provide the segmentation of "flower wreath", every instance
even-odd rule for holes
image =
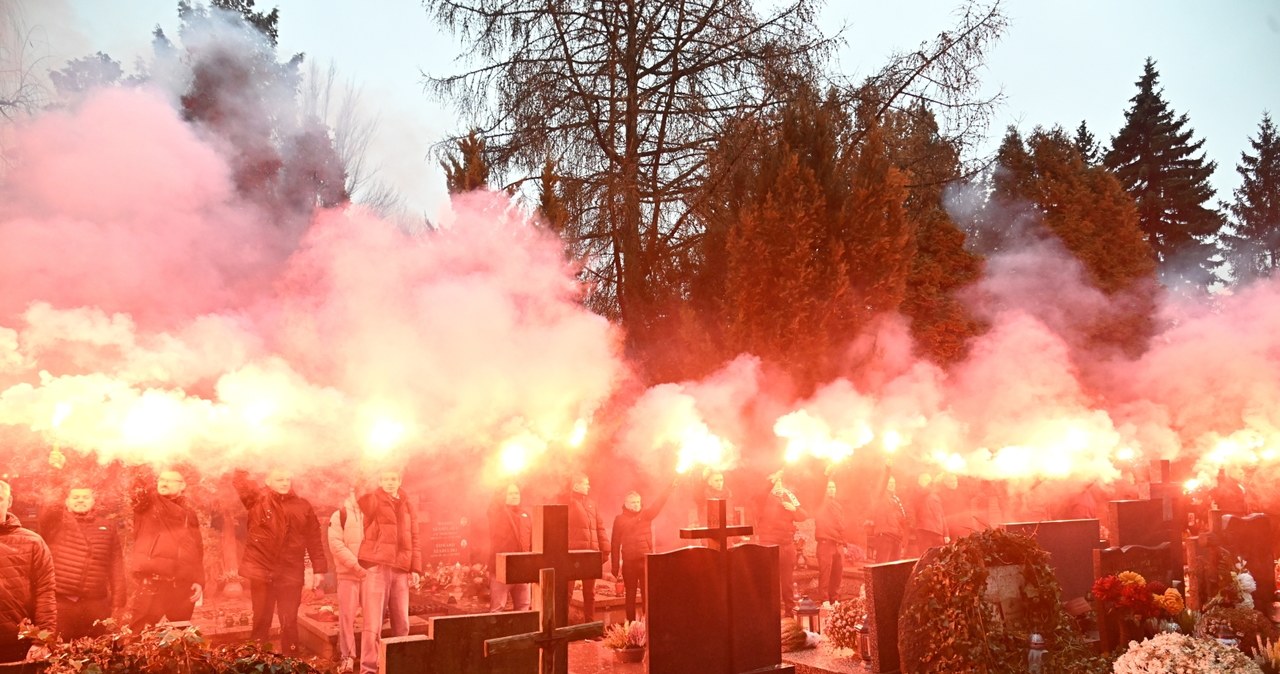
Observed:
[[[918,568],[908,587],[915,589],[915,597],[902,607],[898,637],[904,674],[968,674],[977,671],[999,674],[1026,673],[1030,633],[1040,633],[1045,641],[1044,674],[1091,674],[1111,671],[1107,660],[1093,654],[1060,603],[1061,590],[1048,563],[1048,554],[1027,536],[996,529],[976,532],[939,549],[934,558]],[[983,599],[990,568],[1005,565],[1020,566],[1023,577],[1022,598],[1024,610],[1023,625],[1010,626],[999,621]]]

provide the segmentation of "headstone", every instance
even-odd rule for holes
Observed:
[[[1108,502],[1108,541],[1111,547],[1121,547],[1131,545],[1156,546],[1170,540],[1164,516],[1164,504],[1159,500],[1125,500]]]
[[[645,604],[649,633],[647,671],[651,674],[743,674],[747,672],[795,672],[792,666],[782,664],[779,623],[781,604],[778,578],[778,547],[750,544],[728,547],[729,537],[751,535],[751,527],[726,527],[725,502],[713,499],[708,500],[708,527],[681,530],[681,538],[706,540],[711,547],[693,547],[646,556],[647,590]]]
[[[1206,533],[1187,538],[1184,545],[1186,589],[1184,593],[1186,608],[1195,611],[1202,611],[1205,605],[1218,591],[1217,571],[1220,558],[1219,535]]]
[[[1255,607],[1268,612],[1276,589],[1275,576],[1275,559],[1273,553],[1271,534],[1271,524],[1267,515],[1258,513],[1245,516],[1227,515],[1223,516],[1222,544],[1229,556],[1227,562],[1234,564],[1236,558],[1244,558],[1246,567],[1257,583],[1257,589],[1253,594]]]
[[[536,649],[538,653],[538,674],[568,674],[568,654],[567,643],[602,636],[604,624],[598,621],[572,626],[556,626],[555,622],[558,588],[555,568],[544,568],[540,571],[538,584],[541,592],[539,619],[541,629],[536,632],[487,639],[483,642],[485,656],[497,656],[524,651],[531,652]]]
[[[866,566],[867,586],[868,625],[871,650],[871,672],[879,674],[899,671],[900,662],[898,644],[898,622],[904,591],[918,560],[909,559]]]
[[[459,520],[449,520],[435,520],[431,522],[428,540],[427,561],[431,563],[455,564],[461,560],[461,529]]]
[[[1176,574],[1172,566],[1172,557],[1170,551],[1170,544],[1166,542],[1156,546],[1143,546],[1135,545],[1108,548],[1094,551],[1094,573],[1096,578],[1128,571],[1136,572],[1149,582],[1156,581],[1172,586],[1175,577],[1180,576],[1180,568]],[[1120,645],[1120,625],[1115,621],[1107,618],[1107,613],[1101,605],[1095,604],[1095,610],[1098,616],[1099,638],[1103,651],[1108,652]]]
[[[1062,590],[1063,601],[1086,597],[1090,590],[1094,579],[1092,572],[1093,551],[1101,546],[1099,521],[1095,519],[1074,520],[1057,520],[1029,523],[1007,523],[1001,526],[1009,532],[1022,534],[1031,538],[1050,555],[1048,562]]]
[[[430,635],[383,638],[382,672],[386,674],[440,674],[465,671],[470,674],[528,674],[536,670],[538,661],[536,653],[529,651],[520,651],[485,658],[484,644],[487,639],[517,634],[538,629],[538,613],[531,611],[522,611],[432,618],[430,625]]]

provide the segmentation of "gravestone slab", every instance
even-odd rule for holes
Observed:
[[[1121,547],[1129,545],[1156,546],[1170,540],[1167,525],[1167,521],[1164,517],[1164,505],[1161,500],[1133,500],[1111,501],[1107,503],[1108,541],[1111,547]]]
[[[1228,515],[1223,516],[1222,543],[1230,557],[1227,561],[1234,562],[1234,558],[1239,557],[1245,560],[1247,569],[1257,582],[1257,589],[1253,594],[1255,606],[1267,613],[1276,589],[1275,578],[1275,559],[1273,555],[1270,518],[1260,512],[1246,516]]]
[[[1100,522],[1096,519],[1079,519],[1075,520],[1058,520],[1029,523],[1007,523],[1002,525],[1008,532],[1023,534],[1035,540],[1038,546],[1049,553],[1049,564],[1062,590],[1062,597],[1064,601],[1085,597],[1091,589],[1094,579],[1092,571],[1093,550],[1100,548]]]
[[[526,674],[537,670],[537,652],[518,652],[485,658],[484,651],[484,640],[537,629],[538,612],[526,611],[431,618],[429,636],[417,635],[383,638],[382,672],[386,674],[440,674],[458,672],[481,674]]]
[[[1186,589],[1184,596],[1187,608],[1194,611],[1202,611],[1204,606],[1218,591],[1217,571],[1220,557],[1220,550],[1218,541],[1219,535],[1207,533],[1187,538],[1184,544],[1184,553],[1186,561]]]
[[[775,546],[744,544],[729,549],[730,578],[729,593],[729,618],[733,667],[735,672],[754,672],[780,663],[781,639],[778,617],[781,611],[781,602],[779,589],[778,552]]]
[[[898,628],[899,616],[905,588],[917,563],[915,559],[867,565],[867,603],[869,616],[868,625],[871,644],[871,657],[870,670],[877,674],[899,671]]]
[[[1166,542],[1156,546],[1141,546],[1135,545],[1094,550],[1094,573],[1096,578],[1128,571],[1136,572],[1149,582],[1158,581],[1171,586],[1174,580],[1181,577],[1180,569],[1175,573],[1172,567],[1172,558],[1169,550],[1170,544]],[[1095,611],[1098,616],[1099,640],[1104,652],[1113,651],[1120,643],[1120,627],[1117,621],[1109,618],[1107,612],[1101,604],[1095,602]]]
[[[646,555],[648,591],[645,595],[645,610],[649,632],[648,673],[652,674],[717,673],[725,671],[725,664],[730,661],[731,643],[723,637],[729,633],[728,594],[727,585],[722,580],[722,568],[718,550],[697,547]],[[775,576],[773,595],[777,597]]]

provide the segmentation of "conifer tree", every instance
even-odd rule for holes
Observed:
[[[1243,152],[1236,170],[1243,182],[1233,192],[1233,201],[1227,206],[1231,216],[1230,235],[1224,238],[1224,249],[1234,277],[1241,282],[1256,277],[1270,276],[1280,264],[1280,139],[1269,114],[1264,114],[1256,137],[1249,140],[1253,153]]]
[[[1219,265],[1215,258],[1215,239],[1223,228],[1222,215],[1209,205],[1215,193],[1209,182],[1216,163],[1206,160],[1202,150],[1203,140],[1195,141],[1186,115],[1176,116],[1163,97],[1163,90],[1157,87],[1159,75],[1153,60],[1147,59],[1142,77],[1136,82],[1139,91],[1131,100],[1132,106],[1125,114],[1125,123],[1114,138],[1104,160],[1105,166],[1113,171],[1137,205],[1139,223],[1165,273],[1179,276],[1180,280],[1205,285],[1212,281],[1211,273]]]
[[[1095,136],[1088,128],[1086,123],[1083,119],[1077,128],[1073,142],[1075,148],[1087,166],[1095,166],[1099,164],[1102,153],[1101,147]]]
[[[445,172],[447,188],[450,194],[457,194],[485,188],[489,184],[490,168],[485,155],[486,145],[478,130],[473,129],[467,136],[457,140],[457,150],[439,163]]]

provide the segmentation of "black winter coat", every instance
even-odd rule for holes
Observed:
[[[827,496],[819,507],[815,517],[815,540],[820,541],[825,540],[843,545],[849,541],[848,532],[843,504],[834,498]]]
[[[125,605],[127,598],[125,585],[123,553],[118,525],[115,521],[93,511],[83,515],[72,513],[62,506],[45,509],[40,518],[40,528],[53,556],[57,580],[57,592],[59,596],[86,599],[109,599],[112,606],[119,608]]]
[[[421,573],[422,566],[417,517],[403,490],[399,491],[394,499],[383,490],[379,489],[359,497],[358,504],[365,519],[365,529],[358,556],[360,564],[366,568],[380,565],[387,566],[403,571]]]
[[[134,491],[134,544],[132,552],[132,573],[136,576],[156,576],[177,581],[181,584],[194,583],[204,585],[203,545],[198,514],[187,504],[185,497],[166,497],[145,486]]]
[[[568,508],[568,541],[570,550],[598,550],[604,552],[604,560],[607,561],[610,550],[610,545],[603,521],[595,501],[577,492],[570,492]]]
[[[502,502],[497,502],[490,505],[488,512],[490,539],[489,569],[496,574],[496,556],[500,553],[531,552],[532,520],[527,510],[520,506],[509,506]]]
[[[251,580],[297,585],[303,584],[305,575],[305,556],[310,556],[313,572],[318,575],[326,573],[327,565],[318,520],[311,504],[291,491],[283,495],[252,484],[244,473],[238,471],[232,479],[242,502],[247,509],[247,539],[239,570],[240,575]]]
[[[654,551],[652,522],[665,506],[673,491],[674,484],[667,487],[653,504],[635,512],[625,509],[616,517],[613,523],[611,557],[613,574],[618,575],[622,563],[632,568],[643,564],[644,556]]]
[[[807,519],[808,515],[802,508],[798,507],[793,511],[789,511],[784,508],[779,497],[769,492],[762,500],[755,529],[756,536],[760,543],[768,544],[789,545],[793,543],[797,528],[795,523]]]
[[[56,630],[57,607],[53,558],[48,547],[38,534],[22,527],[18,518],[11,512],[0,523],[0,641],[10,641],[16,638],[19,623],[24,619],[30,619],[41,629]]]

